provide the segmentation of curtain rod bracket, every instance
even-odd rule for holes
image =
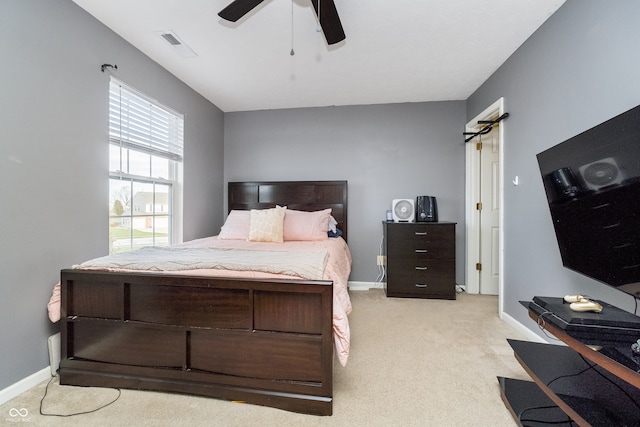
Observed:
[[[509,117],[509,113],[505,113],[494,120],[479,120],[477,124],[482,124],[487,125],[478,132],[463,132],[463,136],[464,135],[469,137],[465,139],[465,143],[470,141],[477,136],[482,135],[489,133],[492,129],[494,125],[505,119]]]
[[[118,69],[117,65],[113,64],[106,64],[106,63],[101,65],[101,72],[105,73],[105,69],[110,68],[116,70]]]

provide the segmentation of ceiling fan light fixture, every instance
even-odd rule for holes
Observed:
[[[176,52],[179,55],[186,58],[197,57],[197,54],[187,45],[179,38],[175,32],[171,30],[163,31],[157,32],[157,34],[173,47]]]
[[[334,0],[322,0],[322,10],[320,0],[311,0],[311,2],[317,17],[317,24],[316,31],[324,33],[327,45],[332,45],[340,42],[345,39],[344,31],[335,5]],[[228,6],[218,13],[218,16],[228,21],[235,22],[243,17],[259,5],[265,0],[233,0]]]

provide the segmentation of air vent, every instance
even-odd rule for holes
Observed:
[[[172,34],[170,33],[162,33],[161,36],[168,42],[172,45],[175,46],[183,44]]]
[[[190,48],[179,38],[175,32],[170,30],[168,31],[162,31],[157,33],[168,43],[173,47],[180,56],[188,58],[197,56],[197,54]]]

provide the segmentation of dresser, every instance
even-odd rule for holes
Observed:
[[[387,297],[402,297],[452,299],[456,299],[455,266],[455,229],[456,223],[448,222],[423,222],[407,223],[383,222],[384,243],[383,248],[386,256],[387,276],[385,290]]]

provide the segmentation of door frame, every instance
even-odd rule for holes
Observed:
[[[466,213],[465,272],[466,292],[472,294],[480,293],[479,275],[476,269],[476,264],[479,260],[480,226],[479,213],[475,207],[479,197],[480,189],[479,182],[476,178],[480,172],[480,157],[475,145],[476,139],[466,143],[466,168],[465,201]],[[503,309],[504,265],[503,261],[504,235],[504,147],[505,143],[504,134],[504,124],[500,123],[498,129],[500,142],[499,147],[499,166],[498,170],[499,202],[500,207],[499,216],[499,273],[498,298],[499,302],[498,313],[501,318]],[[478,121],[487,120],[504,115],[504,98],[500,98],[466,124],[465,132],[478,132],[483,125],[478,125]]]

